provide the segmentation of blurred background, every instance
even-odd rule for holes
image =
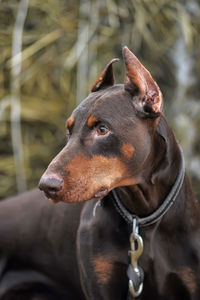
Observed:
[[[121,47],[127,45],[150,71],[158,83],[164,95],[165,104],[164,111],[169,122],[183,148],[188,172],[196,194],[200,200],[200,40],[200,5],[199,0],[122,0],[45,0],[5,0],[0,2],[0,199],[37,186],[39,178],[51,160],[65,144],[65,122],[75,106],[88,94],[91,86],[110,59],[117,57],[121,58]],[[122,60],[114,66],[116,82],[122,84],[124,76],[124,66]]]

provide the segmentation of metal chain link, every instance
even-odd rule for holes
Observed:
[[[141,294],[143,287],[143,270],[139,267],[138,266],[138,260],[141,255],[142,255],[143,251],[143,240],[141,236],[139,235],[138,231],[137,218],[133,218],[133,228],[132,232],[130,236],[130,241],[131,249],[129,253],[131,257],[131,263],[128,274],[129,278],[129,290],[131,294],[133,297],[137,297]]]

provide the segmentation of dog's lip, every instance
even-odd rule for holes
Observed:
[[[50,191],[52,192],[48,193],[50,192],[44,192],[45,195],[48,199],[50,201],[53,203],[57,203],[61,201],[62,203],[62,201],[66,202],[62,199],[61,195],[59,195],[55,192]],[[104,197],[108,194],[109,190],[109,189],[105,187],[101,187],[94,195],[91,199],[95,199],[93,198],[99,199]],[[85,201],[87,201],[86,198]],[[82,201],[84,201],[83,199]]]
[[[101,188],[96,192],[94,196],[96,197],[94,198],[101,198],[107,195],[108,193],[108,189],[103,187]]]
[[[58,198],[56,193],[55,192],[47,193],[49,192],[44,192],[45,195],[48,199],[49,200],[53,203],[56,203],[60,201]]]

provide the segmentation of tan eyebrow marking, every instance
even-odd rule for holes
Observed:
[[[96,116],[95,118],[95,116],[91,114],[88,119],[87,123],[89,127],[92,127],[98,120]]]
[[[67,121],[67,128],[71,128],[73,125],[75,121],[75,119],[72,115]]]
[[[121,149],[122,153],[126,159],[130,159],[132,156],[134,152],[134,147],[131,145],[127,143],[125,143],[123,144]]]

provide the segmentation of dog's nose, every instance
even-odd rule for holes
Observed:
[[[57,196],[57,192],[61,190],[62,188],[63,181],[60,179],[52,177],[42,177],[40,180],[39,184],[38,186],[40,190],[44,191],[47,197],[55,199]]]

